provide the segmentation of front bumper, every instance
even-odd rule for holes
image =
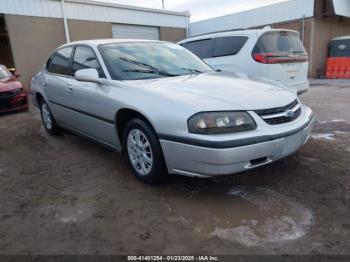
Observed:
[[[310,108],[307,113],[293,125],[293,128],[285,132],[268,136],[255,137],[243,140],[235,145],[234,141],[230,141],[231,147],[225,147],[225,141],[220,142],[222,146],[216,146],[213,144],[209,147],[195,145],[167,139],[160,139],[160,141],[169,173],[189,176],[206,177],[221,175],[232,174],[244,171],[267,164],[285,157],[297,151],[302,145],[306,143],[311,133],[313,124],[313,114]],[[246,143],[246,145],[242,145],[242,141]]]
[[[26,91],[22,91],[22,92],[12,97],[0,97],[0,114],[15,112],[20,111],[27,111],[29,107],[28,100],[28,96]]]

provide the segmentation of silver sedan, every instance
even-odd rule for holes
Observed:
[[[118,151],[124,151],[137,178],[148,183],[157,183],[169,174],[203,177],[231,174],[261,166],[285,157],[296,151],[307,141],[312,128],[313,114],[310,108],[301,104],[295,92],[267,80],[258,79],[245,75],[215,71],[192,53],[178,45],[166,42],[139,40],[95,40],[74,42],[61,46],[52,54],[43,68],[32,80],[31,93],[33,103],[40,109],[44,127],[52,135],[59,135],[65,130],[69,130]]]

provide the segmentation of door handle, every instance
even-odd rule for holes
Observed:
[[[73,86],[69,84],[66,86],[66,90],[68,93],[72,93],[73,91]]]

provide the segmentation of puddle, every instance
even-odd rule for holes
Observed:
[[[304,156],[300,156],[301,159],[312,162],[320,162],[320,159],[319,158],[309,157]]]
[[[170,215],[167,220],[170,222],[179,223],[193,230],[195,234],[198,234],[204,238],[219,238],[239,243],[245,246],[263,246],[267,244],[274,244],[279,245],[286,241],[295,240],[304,236],[312,224],[313,218],[312,212],[298,203],[273,190],[260,187],[237,187],[232,188],[225,193],[221,192],[200,192],[194,195],[191,195],[190,199],[185,197],[173,199],[174,202],[169,203],[169,211]]]
[[[346,120],[342,119],[332,119],[334,120],[326,121],[319,121],[317,122],[321,124],[334,123],[340,123],[338,122],[350,123]]]
[[[349,132],[339,131],[335,131],[335,134],[347,134]]]
[[[313,133],[312,132],[311,137],[315,139],[328,140],[335,140],[334,134],[330,133],[323,134],[319,133]]]
[[[49,216],[52,216],[57,220],[64,223],[74,223],[86,220],[87,219],[92,216],[92,210],[88,207],[80,205],[69,206],[67,205],[48,205],[50,206],[43,207],[41,211],[41,213],[43,213]]]
[[[58,137],[50,136],[47,132],[44,127],[41,127],[38,132],[39,132],[39,135],[45,139],[48,144],[52,147],[57,150],[60,150],[64,148],[64,146],[61,140],[63,139],[60,137]]]

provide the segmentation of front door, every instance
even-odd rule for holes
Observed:
[[[100,85],[94,83],[82,82],[77,81],[73,76],[72,78],[68,79],[67,87],[68,93],[68,107],[72,109],[69,115],[69,123],[71,127],[84,134],[103,143],[110,145],[116,145],[117,142],[115,129],[114,120],[107,117],[107,112],[106,107],[109,103],[109,95],[108,97],[109,87]],[[72,75],[74,76],[76,71],[83,69],[92,68],[96,69],[99,73],[99,77],[105,78],[105,75],[92,48],[84,45],[78,45],[75,50],[73,57],[72,68]]]

